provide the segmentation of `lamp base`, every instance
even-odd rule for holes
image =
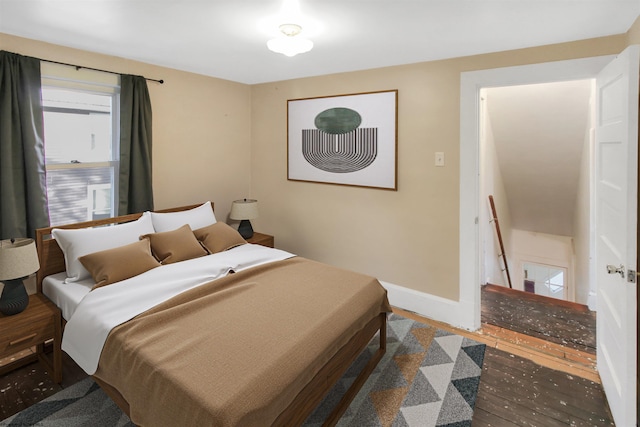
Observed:
[[[4,281],[4,288],[0,297],[0,313],[9,316],[17,314],[25,310],[29,302],[29,297],[24,286],[22,279],[13,279]]]
[[[252,226],[249,220],[241,220],[240,225],[239,223],[238,231],[240,234],[244,239],[248,239],[252,237],[254,233]]]

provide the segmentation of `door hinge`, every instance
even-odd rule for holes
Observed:
[[[637,274],[636,271],[632,270],[629,269],[627,273],[627,281],[630,283],[636,283]]]

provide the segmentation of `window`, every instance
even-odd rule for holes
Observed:
[[[534,263],[524,263],[523,267],[524,273],[524,286],[526,291],[545,296],[561,299],[566,299],[566,268]]]
[[[47,177],[48,204],[51,225],[58,225],[67,223],[98,219],[117,215],[117,181],[119,165],[119,120],[118,107],[119,103],[117,87],[112,84],[106,85],[83,81],[45,76],[43,71],[42,95],[44,114],[45,158]]]

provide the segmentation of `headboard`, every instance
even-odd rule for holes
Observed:
[[[40,267],[36,274],[37,293],[42,293],[42,280],[49,275],[65,271],[65,262],[63,253],[56,241],[51,236],[51,232],[54,228],[63,229],[76,229],[124,223],[136,220],[141,217],[142,213],[134,213],[115,217],[50,227],[42,228],[36,230],[36,243],[37,251]],[[191,209],[202,205],[200,203],[195,205],[191,205],[154,211],[161,213],[176,212]],[[210,207],[214,208],[213,201]]]

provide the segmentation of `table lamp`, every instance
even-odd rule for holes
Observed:
[[[258,217],[258,207],[257,200],[244,198],[245,199],[233,201],[230,214],[230,218],[236,220],[241,220],[238,230],[241,236],[245,239],[251,238],[253,235],[253,229],[249,220],[254,219]]]
[[[36,272],[40,267],[35,243],[33,239],[25,238],[8,239],[0,241],[0,279],[4,284],[4,288],[0,297],[0,313],[7,315],[14,315],[23,311],[27,306],[29,302],[29,298],[23,283],[23,279],[31,274]]]

